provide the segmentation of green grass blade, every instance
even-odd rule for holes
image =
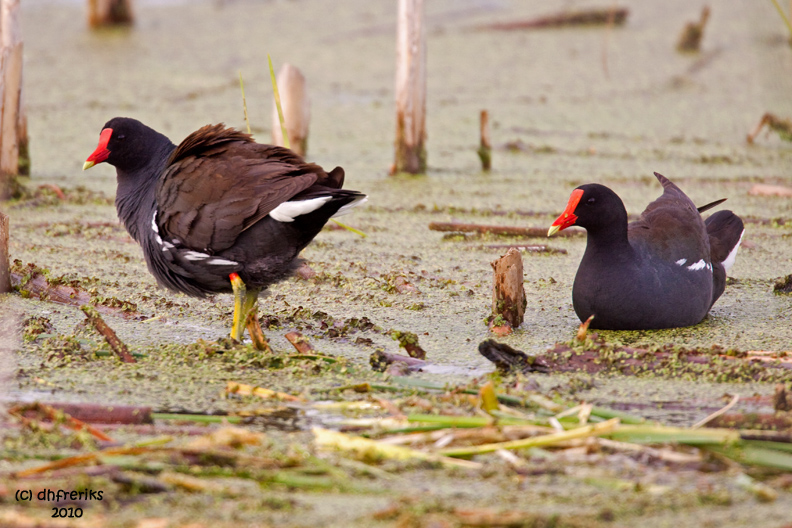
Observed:
[[[281,128],[283,139],[283,146],[286,148],[290,148],[290,144],[285,124],[285,121],[282,109],[275,73],[270,55],[268,54],[269,69],[273,87],[273,92]]]
[[[776,8],[780,16],[784,22],[790,32],[790,36],[792,36],[792,24],[788,18],[779,4],[777,0],[771,0]]]

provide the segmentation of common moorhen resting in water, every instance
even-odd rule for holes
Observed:
[[[654,173],[665,190],[660,197],[649,205],[637,220],[628,224],[627,212],[622,201],[611,189],[599,184],[582,185],[573,191],[565,210],[549,228],[548,236],[575,224],[587,230],[587,246],[573,284],[573,303],[576,314],[583,322],[593,314],[592,328],[629,330],[681,327],[697,324],[702,320],[725,289],[726,273],[733,263],[744,232],[743,221],[731,211],[719,211],[703,221],[700,213],[724,201],[720,200],[698,208],[676,185],[662,175]]]
[[[344,171],[339,166],[328,173],[316,164],[306,162],[290,150],[281,147],[256,143],[250,135],[222,125],[210,125],[193,132],[176,147],[168,138],[134,119],[117,117],[107,122],[101,132],[98,146],[84,164],[84,170],[104,161],[116,167],[118,188],[115,202],[118,214],[132,237],[141,245],[149,270],[161,285],[171,290],[198,297],[232,291],[235,295],[234,323],[231,334],[234,339],[241,340],[247,316],[254,308],[260,291],[272,284],[289,277],[299,265],[298,254],[319,232],[330,218],[344,213],[367,199],[363,193],[343,189]]]

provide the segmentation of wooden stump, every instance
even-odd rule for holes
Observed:
[[[131,25],[134,20],[132,9],[131,0],[88,0],[88,23],[90,27],[94,28],[106,26],[123,25]]]
[[[492,313],[496,320],[499,315],[515,329],[523,322],[525,310],[527,304],[525,292],[523,285],[523,266],[521,253],[512,247],[504,256],[491,263],[494,271],[493,284]]]
[[[298,68],[287,63],[280,68],[277,77],[277,82],[286,129],[291,149],[302,157],[306,157],[310,118],[310,104],[305,77]],[[272,144],[283,146],[284,142],[278,114],[275,102],[273,98],[272,119]]]
[[[424,7],[424,0],[399,0],[398,7],[396,86],[396,120],[397,124],[395,148],[395,160],[392,172],[397,173],[402,172],[421,174],[426,172],[427,163],[425,145],[426,136],[425,121],[426,95],[426,46],[425,29],[423,21]]]
[[[4,293],[12,291],[10,280],[9,236],[10,218],[0,211],[0,293]]]
[[[19,172],[19,157],[20,141],[27,145],[26,130],[26,121],[21,110],[22,71],[23,65],[23,47],[19,19],[19,0],[0,0],[0,36],[2,43],[0,51],[0,199],[8,198],[13,194],[17,185],[16,178]],[[22,133],[26,137],[19,137]]]

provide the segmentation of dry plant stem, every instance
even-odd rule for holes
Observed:
[[[526,227],[486,225],[462,223],[458,222],[431,222],[428,226],[430,230],[444,232],[467,232],[483,234],[491,234],[505,236],[540,237],[547,238],[547,228],[542,228]],[[557,233],[553,236],[580,236],[580,232],[576,230],[565,230]]]
[[[489,118],[487,110],[482,110],[480,113],[480,146],[477,152],[482,164],[482,170],[488,173],[491,169],[491,154],[492,150],[491,146],[490,135]]]
[[[136,363],[135,358],[130,354],[128,349],[124,343],[120,340],[112,329],[107,325],[94,307],[89,305],[82,305],[80,308],[84,313],[91,324],[105,339],[113,350],[118,356],[121,361],[127,363]]]
[[[391,445],[364,438],[316,427],[313,430],[316,445],[325,448],[332,448],[348,452],[357,453],[369,457],[375,455],[379,457],[394,460],[407,460],[414,459],[438,462],[446,466],[474,469],[480,468],[481,464],[436,455],[400,446]]]
[[[523,283],[523,266],[521,253],[514,248],[510,248],[504,256],[491,263],[493,270],[493,281],[492,312],[495,317],[500,316],[508,322],[512,328],[517,328],[522,324],[527,303]]]
[[[286,401],[303,401],[303,399],[286,393],[279,392],[264,388],[228,381],[226,388],[226,392],[230,394],[251,395],[267,399],[278,399]]]
[[[398,0],[396,86],[396,129],[394,173],[422,174],[426,172],[427,158],[425,146],[426,136],[425,118],[426,110],[426,32],[424,22],[424,0]]]
[[[765,113],[760,120],[752,132],[747,135],[747,143],[752,144],[763,128],[766,124],[771,129],[775,131],[784,139],[792,141],[792,121],[787,119],[783,119],[771,113]]]
[[[295,331],[287,333],[284,337],[294,346],[296,350],[302,354],[309,354],[315,350],[306,337],[305,337],[300,333]]]
[[[457,447],[440,450],[440,454],[452,457],[465,457],[494,452],[501,449],[521,449],[555,445],[566,441],[608,434],[619,428],[620,423],[618,417],[595,425],[580,427],[567,431],[507,442],[468,447]]]
[[[100,451],[68,457],[43,465],[17,472],[13,475],[17,478],[23,478],[54,470],[81,465],[95,460],[102,456],[115,455],[138,455],[144,453],[159,450],[155,447],[134,446],[132,447],[121,447],[111,448]]]
[[[705,425],[716,418],[724,414],[733,407],[738,402],[740,398],[738,394],[735,394],[731,401],[724,407],[692,425],[691,427],[694,429],[701,427]]]
[[[0,293],[11,292],[10,272],[9,243],[10,217],[0,211]]]

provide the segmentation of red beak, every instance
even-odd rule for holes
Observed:
[[[94,165],[105,161],[109,157],[110,151],[106,148],[114,131],[110,128],[102,129],[98,146],[95,150],[87,159],[83,167],[83,171],[94,166]]]
[[[559,231],[574,225],[578,217],[574,213],[574,212],[584,193],[583,189],[575,189],[571,194],[569,201],[564,211],[552,224],[548,232],[548,237]]]

